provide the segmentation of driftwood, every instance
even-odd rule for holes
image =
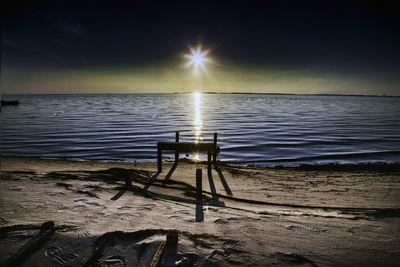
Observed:
[[[156,252],[150,265],[150,267],[156,267],[161,266],[162,261],[162,257],[164,253],[166,245],[166,241],[162,241],[159,246]]]
[[[25,245],[21,248],[11,257],[3,264],[0,266],[4,267],[13,266],[18,266],[20,265],[42,246],[55,231],[54,224],[54,222],[50,221],[43,223],[41,227],[40,232],[36,235]]]
[[[91,265],[103,249],[106,244],[110,241],[111,235],[105,235],[98,241],[96,246],[88,255],[84,257],[78,265],[78,267],[86,267]]]

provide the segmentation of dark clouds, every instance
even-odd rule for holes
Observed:
[[[176,61],[189,45],[199,42],[210,48],[221,63],[239,66],[263,67],[292,70],[338,74],[347,74],[393,80],[400,71],[400,52],[399,17],[393,6],[389,4],[377,5],[367,1],[150,1],[37,1],[9,10],[3,19],[3,37],[2,41],[3,65],[15,68],[67,69],[86,68],[109,66],[142,66]]]

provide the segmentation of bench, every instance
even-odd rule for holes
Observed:
[[[221,149],[217,145],[217,133],[214,133],[214,143],[208,143],[204,142],[200,143],[192,142],[179,142],[179,132],[176,132],[176,138],[175,142],[157,142],[158,162],[158,172],[162,172],[162,151],[175,151],[175,162],[178,162],[179,158],[179,153],[202,152],[208,152],[208,166],[209,172],[211,169],[211,155],[213,155],[213,161],[215,164],[217,155]]]

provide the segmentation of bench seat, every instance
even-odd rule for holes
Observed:
[[[170,150],[182,152],[202,152],[213,151],[216,144],[212,143],[202,143],[182,142],[158,142],[157,145],[158,149],[165,150]]]
[[[162,151],[175,151],[175,162],[178,162],[179,158],[179,153],[202,152],[208,152],[208,168],[211,172],[211,154],[213,157],[213,161],[215,164],[217,155],[220,151],[220,149],[217,145],[217,133],[214,133],[214,143],[196,142],[179,142],[179,132],[176,132],[176,142],[157,142],[158,166],[158,172],[162,172]]]

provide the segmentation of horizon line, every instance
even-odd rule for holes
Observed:
[[[113,92],[107,93],[1,93],[0,92],[1,96],[12,95],[131,95],[136,94],[140,95],[151,94],[191,94],[195,93],[210,94],[242,94],[263,95],[294,95],[317,96],[352,96],[375,97],[400,97],[400,95],[392,95],[380,94],[382,95],[374,94],[348,94],[312,93],[306,94],[308,93],[278,93],[256,92],[216,92],[212,91],[202,92],[191,92],[149,92],[143,93],[145,92],[129,93],[111,93]]]

